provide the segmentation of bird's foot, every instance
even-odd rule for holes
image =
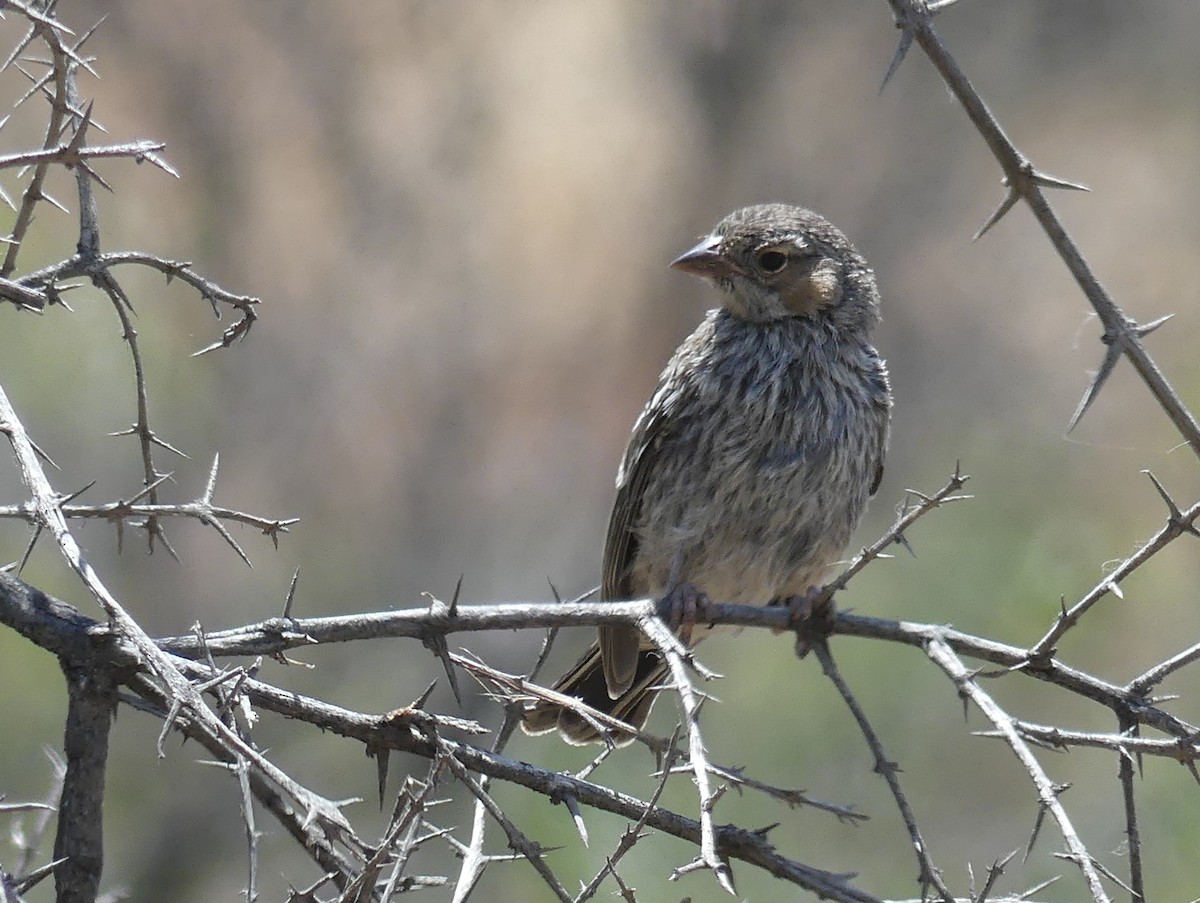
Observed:
[[[822,587],[811,587],[804,593],[782,601],[788,608],[788,622],[790,629],[796,632],[796,643],[795,650],[798,657],[804,658],[815,644],[824,643],[832,631],[836,612],[836,606],[831,599],[821,602]]]
[[[697,615],[708,603],[708,597],[691,583],[681,582],[674,587],[659,601],[659,612],[661,617],[685,645],[690,646],[692,633],[697,621]]]

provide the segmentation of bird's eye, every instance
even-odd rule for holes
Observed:
[[[771,274],[776,274],[783,270],[787,264],[788,260],[787,255],[778,250],[768,249],[760,253],[757,258],[757,265],[764,273]]]

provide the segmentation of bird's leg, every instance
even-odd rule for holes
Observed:
[[[823,587],[809,587],[806,593],[779,600],[779,604],[787,605],[789,627],[796,632],[796,652],[799,657],[804,657],[815,643],[824,642],[831,632],[836,614],[836,606],[831,598],[823,603],[818,601]]]
[[[659,602],[658,608],[660,616],[679,637],[685,645],[690,645],[692,631],[696,624],[698,612],[708,604],[708,597],[691,583],[684,581],[674,585]]]

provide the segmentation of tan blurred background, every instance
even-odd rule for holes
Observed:
[[[549,581],[569,596],[595,585],[615,466],[631,423],[670,352],[714,300],[702,284],[666,270],[667,262],[732,207],[769,199],[807,204],[837,222],[875,266],[886,304],[877,343],[891,364],[897,403],[888,472],[857,543],[880,534],[907,487],[935,490],[961,459],[976,500],[932,515],[909,535],[917,554],[873,565],[839,601],[864,614],[940,622],[1023,645],[1162,524],[1165,510],[1140,470],[1151,468],[1185,505],[1200,492],[1199,464],[1124,364],[1083,424],[1068,438],[1063,429],[1101,353],[1098,324],[1028,213],[1018,208],[978,244],[969,239],[1002,196],[997,165],[918,50],[880,97],[877,90],[898,36],[885,2],[540,2],[180,3],[62,0],[59,15],[78,32],[109,15],[90,47],[103,80],[80,84],[112,139],[162,138],[182,180],[119,160],[98,167],[118,191],[99,198],[107,250],[137,248],[188,260],[229,289],[262,297],[262,321],[239,347],[193,359],[224,327],[191,291],[148,274],[124,272],[149,366],[153,425],[191,460],[161,459],[177,476],[168,498],[193,498],[220,452],[219,502],[266,515],[302,519],[277,550],[251,531],[234,529],[256,567],[244,567],[214,533],[190,524],[168,525],[181,564],[89,523],[78,534],[108,583],[153,633],[229,626],[278,614],[292,570],[301,567],[298,615],[417,606],[424,591],[448,598],[462,573],[464,602],[550,598]],[[1177,315],[1148,345],[1186,403],[1199,407],[1200,270],[1200,6],[1187,0],[973,1],[938,18],[945,40],[1019,145],[1041,168],[1094,189],[1051,198],[1106,286],[1135,319]],[[883,896],[916,896],[915,863],[870,757],[813,661],[795,662],[787,638],[751,633],[706,644],[704,661],[728,675],[705,716],[713,759],[871,814],[860,828],[750,798],[726,798],[717,817],[754,826],[782,820],[771,836],[782,852],[829,870],[859,872],[861,885]],[[916,651],[840,639],[834,649],[889,746],[938,864],[955,890],[1025,841],[1036,814],[1035,793],[1008,752],[969,733],[987,726]],[[140,478],[132,440],[104,438],[133,420],[131,369],[108,303],[88,286],[42,318],[0,309],[0,379],[37,441],[60,463],[59,490],[99,481],[84,498],[99,502],[133,494]],[[125,709],[114,733],[108,813],[108,882],[139,900],[237,900],[246,879],[234,784],[187,745],[156,762],[152,720]],[[1067,661],[1119,683],[1199,639],[1197,545],[1183,540],[1101,604],[1061,648]],[[50,770],[39,750],[60,745],[64,697],[54,661],[5,632],[0,635],[0,791],[15,799],[40,794]],[[412,700],[441,670],[416,642],[313,650],[314,671],[267,664],[264,678],[356,708],[379,711]],[[1164,900],[1197,895],[1200,791],[1181,766],[1150,760],[1139,785],[1150,889]],[[358,823],[375,826],[374,767],[354,745],[267,718],[257,736],[280,764],[330,798],[360,796]],[[1121,874],[1126,870],[1114,757],[1081,751],[1044,758],[1090,849]],[[499,787],[515,821],[543,842],[566,846],[551,860],[566,878],[591,876],[625,823],[592,813],[592,850],[582,850],[561,807]],[[691,858],[684,845],[658,838],[640,845],[622,871],[644,900],[726,900],[706,875],[666,885],[667,868]],[[987,685],[1021,717],[1072,727],[1115,730],[1110,714],[1013,676]],[[318,874],[273,824],[264,823],[263,899],[279,899]],[[1012,866],[1000,889],[1013,892],[1065,870],[1054,900],[1085,899],[1078,876],[1052,856],[1062,841],[1049,825],[1026,866]],[[73,252],[73,219],[45,209],[22,256],[27,269]],[[526,668],[541,638],[531,632],[458,640],[501,668]],[[493,864],[478,899],[546,899],[524,864]],[[45,542],[24,576],[97,614]],[[634,792],[649,792],[650,757],[630,749],[596,775]],[[591,753],[521,737],[510,751],[553,768],[580,768]],[[1200,722],[1195,673],[1168,682],[1180,717]],[[776,900],[780,889],[745,866],[736,872],[744,899]],[[1,136],[6,152],[38,142],[38,120],[15,121]],[[26,528],[0,523],[0,560],[20,557]],[[466,835],[470,811],[458,801],[436,815]],[[4,503],[22,499],[11,465],[0,467]],[[457,868],[432,849],[415,867],[430,874]],[[497,710],[475,697],[466,713],[495,725]],[[22,29],[12,16],[0,25],[0,45],[12,47]],[[563,636],[553,669],[586,641]],[[654,724],[668,732],[675,713],[661,704]],[[693,810],[683,778],[670,801]],[[25,88],[7,74],[0,86],[14,100]],[[71,203],[72,183],[61,177],[51,190]],[[455,709],[443,686],[434,703]]]

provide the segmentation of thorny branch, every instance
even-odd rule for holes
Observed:
[[[645,826],[699,844],[703,833],[700,822],[595,783],[552,771],[447,737],[447,731],[480,734],[484,729],[472,722],[409,707],[378,715],[356,712],[248,677],[239,682],[240,691],[255,709],[270,712],[359,742],[376,754],[386,748],[432,759],[451,755],[470,772],[513,783],[557,800],[574,799],[580,804],[644,822]],[[116,672],[133,674],[129,688],[147,700],[149,710],[166,719],[167,725],[202,740],[210,750],[222,750],[221,760],[232,762],[239,751],[252,763],[251,777],[267,778],[253,786],[256,797],[275,792],[282,781],[272,766],[263,775],[258,752],[230,746],[231,734],[208,719],[194,717],[195,707],[176,708],[159,683],[144,676],[140,647],[59,601],[47,597],[0,572],[0,598],[24,604],[0,606],[0,613],[13,627],[56,654],[68,654],[82,641],[89,649],[95,642]],[[847,879],[781,856],[760,834],[730,825],[715,827],[715,842],[722,855],[751,864],[781,879],[836,900],[864,903],[878,899],[847,884]],[[305,839],[306,850],[329,861],[335,853],[329,844],[346,845],[352,851],[361,851],[362,843],[344,827],[336,830],[319,799],[313,799],[301,825],[293,823],[290,806],[279,806],[295,833],[316,831],[315,840]],[[215,687],[210,666],[171,656],[172,665],[191,683]],[[293,799],[310,794],[290,781],[284,795]]]
[[[1077,189],[1083,187],[1045,174],[1036,169],[1030,159],[1018,149],[942,41],[932,22],[939,9],[925,0],[887,0],[903,33],[902,48],[915,41],[929,58],[1001,166],[1009,195],[976,236],[980,236],[1019,200],[1024,200],[1104,325],[1105,361],[1072,419],[1074,426],[1094,399],[1117,356],[1125,355],[1185,441],[1200,457],[1200,424],[1181,400],[1140,340],[1165,321],[1142,325],[1129,318],[1100,283],[1078,247],[1045,197],[1043,188]]]
[[[254,527],[270,538],[278,546],[279,535],[287,532],[297,519],[272,519],[215,505],[212,500],[218,459],[214,459],[209,481],[203,494],[191,502],[172,504],[150,504],[141,502],[152,487],[144,488],[131,498],[98,505],[60,504],[60,510],[66,519],[102,519],[114,524],[117,530],[119,550],[122,544],[124,530],[127,525],[144,528],[149,518],[183,517],[193,519],[216,530],[244,562],[249,563],[249,558],[221,522],[229,521]],[[0,518],[19,518],[36,525],[38,517],[35,507],[29,504],[0,505]],[[159,485],[168,478],[162,476],[155,485]]]
[[[41,4],[41,12],[20,1],[4,5],[30,23],[27,32],[0,67],[0,72],[15,70],[30,82],[30,88],[17,102],[18,108],[35,98],[45,98],[49,110],[42,148],[0,156],[0,169],[19,168],[24,185],[0,267],[0,297],[14,302],[19,311],[44,312],[54,305],[66,311],[67,279],[86,276],[112,300],[130,351],[135,375],[137,418],[133,431],[141,440],[145,485],[132,501],[79,512],[110,518],[121,531],[128,518],[140,518],[139,525],[165,542],[157,521],[163,514],[192,517],[214,528],[245,558],[220,520],[249,517],[211,504],[215,465],[206,496],[187,506],[163,506],[157,496],[163,477],[153,463],[153,447],[171,448],[150,429],[147,374],[131,317],[132,303],[111,270],[120,263],[153,267],[193,285],[214,305],[227,303],[243,311],[241,335],[252,321],[255,299],[231,294],[183,265],[144,253],[103,255],[94,183],[112,189],[96,167],[101,161],[121,158],[150,163],[172,175],[177,175],[161,155],[163,144],[144,140],[100,146],[88,145],[88,135],[95,123],[92,104],[80,101],[77,82],[78,70],[94,71],[80,50],[95,30],[78,37],[52,17],[53,4]],[[317,816],[336,825],[338,816],[316,796],[299,788],[222,723],[107,589],[66,526],[63,497],[53,492],[40,466],[39,452],[29,439],[5,393],[0,388],[0,430],[11,443],[30,501],[12,509],[35,526],[25,559],[39,536],[51,535],[64,558],[106,611],[110,628],[138,649],[139,680],[162,692],[169,725],[182,716],[207,725],[224,750],[237,754],[242,782],[246,782],[245,762],[255,763],[254,781],[263,784],[264,776],[304,805],[310,822]],[[61,658],[72,700],[64,739],[68,755],[53,866],[60,900],[95,899],[103,860],[100,833],[108,731],[114,714],[116,675],[98,664],[86,641]],[[18,263],[40,204],[66,209],[46,193],[46,177],[55,165],[74,171],[78,195],[78,236],[73,255],[36,273],[17,275]],[[284,530],[289,522],[249,518],[272,535]],[[49,59],[38,59],[24,53],[35,41],[47,48]],[[32,74],[25,65],[44,67],[44,75]],[[249,896],[254,896],[253,869]]]
[[[677,877],[699,868],[711,870],[719,883],[729,894],[736,895],[731,869],[718,849],[717,835],[713,819],[713,810],[724,790],[712,789],[709,778],[711,773],[699,724],[699,717],[702,699],[693,686],[687,672],[686,658],[690,661],[691,657],[667,627],[655,615],[640,622],[641,629],[655,644],[667,663],[674,690],[678,694],[690,762],[699,798],[701,834],[700,855],[695,861],[675,870],[673,877]]]
[[[1045,196],[1043,189],[1079,189],[1083,186],[1042,173],[1011,140],[939,36],[933,24],[935,15],[952,5],[955,0],[887,0],[902,33],[900,44],[884,79],[885,86],[914,42],[922,48],[1001,166],[1008,194],[976,235],[978,239],[1020,200],[1024,200],[1103,324],[1104,356],[1070,421],[1068,430],[1074,427],[1090,407],[1121,357],[1128,359],[1151,394],[1193,452],[1200,456],[1200,425],[1140,341],[1170,319],[1170,314],[1141,325],[1127,315],[1102,285]],[[1120,596],[1119,583],[1183,533],[1199,534],[1194,522],[1200,514],[1200,503],[1183,512],[1153,475],[1154,484],[1169,509],[1168,524],[1071,609],[1065,607],[1051,629],[1029,651],[1028,666],[1041,668],[1054,653],[1057,642],[1099,600],[1110,593]],[[1119,771],[1129,849],[1130,891],[1136,901],[1145,899],[1142,848],[1135,808],[1133,773],[1127,749],[1120,747]],[[1168,674],[1195,660],[1198,654],[1190,650],[1150,670],[1108,703],[1118,718],[1123,734],[1136,733],[1139,721],[1124,702],[1129,697],[1142,702],[1151,687]],[[1073,850],[1072,857],[1083,871],[1094,897],[1101,900],[1096,875],[1081,850]],[[1032,758],[1010,724],[1001,728],[1023,762]],[[1188,757],[1185,762],[1196,776],[1195,763]]]
[[[1041,660],[1052,654],[1058,642],[1080,619],[1092,606],[1109,594],[1121,595],[1120,584],[1170,543],[1186,534],[1198,535],[1194,522],[1200,515],[1200,501],[1182,512],[1155,479],[1156,487],[1168,505],[1169,511],[1166,524],[1134,553],[1122,562],[1077,603],[1070,608],[1063,610],[1053,626],[1034,646],[1031,652],[1031,660]]]
[[[962,663],[945,642],[935,638],[928,643],[927,651],[930,657],[954,681],[960,692],[971,699],[997,728],[1028,772],[1037,790],[1041,806],[1050,812],[1058,824],[1070,852],[1070,859],[1082,870],[1094,903],[1106,903],[1109,899],[1103,889],[1092,857],[1078,836],[1060,800],[1057,787],[1049,778],[1015,727],[1010,716],[981,689],[972,674]]]
[[[32,39],[41,39],[51,55],[44,78],[32,78],[34,87],[18,103],[45,93],[51,112],[42,150],[0,156],[0,168],[21,166],[32,168],[12,230],[0,275],[0,296],[16,303],[21,309],[41,311],[54,304],[63,304],[64,280],[85,276],[111,300],[130,354],[135,380],[136,420],[125,434],[138,436],[142,460],[143,482],[149,510],[139,526],[144,529],[152,552],[156,538],[174,556],[154,509],[159,503],[158,488],[164,475],[155,463],[156,448],[183,455],[151,427],[147,371],[132,318],[132,302],[112,270],[120,264],[135,264],[160,270],[170,279],[178,278],[196,288],[219,316],[218,302],[239,309],[242,316],[217,343],[204,350],[225,346],[245,335],[254,321],[256,299],[231,293],[192,271],[190,265],[139,252],[108,254],[102,252],[98,210],[93,189],[94,182],[111,188],[91,164],[105,158],[128,158],[137,162],[148,161],[171,175],[178,175],[160,154],[163,144],[144,140],[95,148],[86,142],[93,121],[92,104],[83,105],[78,95],[77,76],[79,69],[91,67],[78,53],[91,31],[72,46],[67,43],[68,29],[49,24],[22,4],[15,7],[30,19],[31,29],[0,70],[9,68]],[[75,170],[79,207],[79,232],[75,255],[36,272],[14,279],[19,254],[38,204],[49,199],[44,190],[45,175],[54,164]],[[205,521],[222,532],[218,522]]]
[[[291,620],[285,622],[307,643],[374,635],[381,624],[385,633],[421,638],[431,630],[482,629],[551,623],[645,622],[657,612],[652,599],[642,603],[623,603],[607,605],[493,606],[457,606],[452,617],[448,607],[365,616],[370,632],[362,632],[363,618],[309,620],[320,624]],[[1028,661],[1028,651],[929,625],[918,625],[837,614],[832,632],[889,639],[922,648],[935,638],[947,646],[1013,669]],[[395,734],[391,716],[369,729],[370,716],[358,716],[273,690],[257,681],[242,681],[241,688],[258,707],[360,739],[374,749],[384,748],[404,734]],[[1128,693],[1051,660],[1039,668],[1027,668],[1023,673],[1075,689],[1110,706],[1129,705],[1143,723],[1167,729],[1181,737],[1195,735],[1195,729],[1142,701],[1138,704]],[[487,775],[516,781],[558,799],[571,799],[608,809],[622,799],[585,782],[564,791],[560,776],[534,778],[528,765],[491,758],[472,747],[453,746],[456,755],[469,757],[469,767]],[[711,619],[754,626],[785,627],[787,613],[778,609],[715,605],[705,615]],[[219,633],[203,636],[162,640],[165,649],[199,658],[204,654],[246,653],[236,642],[227,646]],[[812,888],[819,874],[775,861],[771,872]],[[714,829],[714,846],[722,855],[745,858],[729,851],[726,829]],[[636,815],[652,828],[664,829],[667,824],[687,824],[649,816],[643,807]],[[847,899],[845,887],[826,878],[821,885],[837,899]],[[432,716],[424,722],[437,732],[453,725],[439,716]],[[683,835],[702,842],[705,829],[701,821]],[[196,671],[178,659],[177,664],[196,681],[212,670]],[[118,640],[113,650],[126,650],[136,662],[138,649]],[[417,753],[411,737],[394,748]],[[633,817],[628,807],[637,803],[627,800],[618,811]],[[517,685],[516,692],[532,692],[532,684]],[[408,709],[402,718],[417,718],[420,713]],[[426,745],[423,752],[434,756],[436,749]],[[466,661],[456,656],[457,665]]]

